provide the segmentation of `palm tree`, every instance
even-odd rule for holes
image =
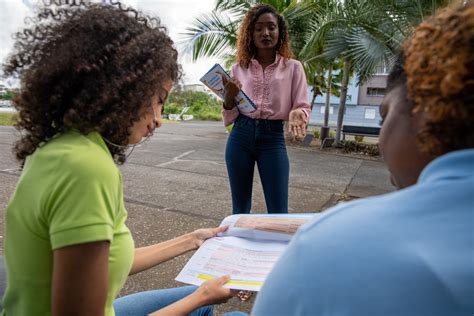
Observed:
[[[257,2],[271,4],[286,18],[296,58],[301,61],[305,69],[308,81],[315,95],[322,89],[321,79],[336,59],[343,61],[339,108],[335,145],[339,147],[349,79],[355,72],[359,85],[369,79],[375,71],[376,67],[381,64],[391,65],[401,44],[414,28],[419,23],[428,15],[433,14],[436,9],[446,4],[450,0],[294,0],[266,0]],[[229,67],[235,60],[234,54],[237,41],[238,26],[242,20],[245,12],[258,1],[249,0],[217,0],[214,12],[197,18],[184,35],[187,51],[192,53],[193,60],[206,56],[214,56],[225,60],[225,66]]]
[[[311,58],[316,54],[322,52],[322,43],[312,42],[308,44],[308,40],[311,36],[313,25],[318,25],[316,19],[320,17],[317,12],[321,10],[321,6],[332,5],[332,0],[322,0],[318,1],[310,0],[274,0],[260,1],[238,0],[217,0],[213,13],[204,15],[195,19],[193,23],[184,34],[185,52],[191,53],[194,61],[201,57],[211,56],[216,57],[224,60],[224,67],[228,68],[235,63],[235,55],[238,27],[243,19],[245,13],[256,3],[266,3],[275,7],[278,12],[284,16],[287,23],[290,36],[292,49],[296,59],[302,63],[308,83],[313,93],[311,104],[311,109],[317,96],[329,91],[333,91],[334,95],[339,95],[340,81],[340,76],[330,76],[326,80],[325,75],[330,66],[333,67],[334,62],[319,58]],[[327,120],[322,130],[321,136],[327,135],[329,130]],[[326,133],[322,131],[325,127]]]
[[[317,37],[313,35],[320,25],[324,25],[326,20],[331,20],[331,16],[328,13],[337,11],[337,1],[329,0],[320,0],[313,12],[314,13],[309,24],[309,30],[305,31],[304,45],[301,49],[298,56],[303,65],[307,65],[306,68],[315,67],[317,68],[306,72],[307,74],[313,72],[314,75],[319,77],[319,82],[324,82],[321,86],[321,92],[326,94],[324,118],[324,122],[320,131],[320,138],[322,141],[329,136],[329,128],[328,124],[329,118],[330,96],[333,95],[340,96],[341,72],[336,75],[332,72],[341,68],[341,62],[333,58],[327,58],[322,55],[325,43],[324,36]],[[311,103],[311,109],[317,96],[315,91],[317,86],[315,82],[310,82],[313,87],[313,99]],[[327,72],[327,78],[324,77]]]
[[[341,91],[336,136],[334,146],[339,146],[345,107],[349,78],[353,73],[357,74],[359,84],[364,82],[371,77],[378,65],[382,64],[391,65],[399,48],[406,37],[411,33],[415,26],[419,23],[428,15],[433,13],[438,8],[446,4],[447,0],[333,0],[319,10],[316,24],[312,25],[313,31],[307,45],[323,44],[323,52],[312,57],[316,59],[330,59],[341,58],[344,63],[342,74]]]

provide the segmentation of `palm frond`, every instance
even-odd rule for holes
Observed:
[[[338,29],[332,29],[328,36],[323,49],[322,57],[328,59],[334,59],[344,54],[345,51],[349,49],[349,43],[346,36],[347,28],[340,28]]]
[[[237,19],[241,19],[246,12],[254,5],[258,2],[254,0],[216,0],[214,11],[222,12],[227,11],[227,13],[231,15],[236,17]]]
[[[353,28],[350,33],[346,34],[346,40],[348,47],[346,54],[352,60],[358,75],[358,84],[359,84],[367,80],[375,71],[377,66],[385,62],[387,54],[389,50],[383,39],[374,37],[372,34],[361,28]]]
[[[314,12],[317,10],[317,5],[313,2],[306,1],[299,3],[294,2],[289,5],[282,13],[287,23],[290,36],[291,44],[293,51],[298,59],[300,57],[300,53],[303,48],[305,44],[305,40],[309,35],[311,31],[309,26],[312,22],[315,16]]]
[[[179,42],[184,45],[184,52],[187,53],[192,52],[192,58],[194,61],[201,57],[222,57],[227,53],[230,48],[235,47],[237,39],[237,22],[232,20],[224,14],[218,14],[214,12],[209,14],[205,14],[195,19],[192,25],[186,28],[186,32],[182,33],[183,39]]]

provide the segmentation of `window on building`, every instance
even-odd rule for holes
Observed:
[[[368,87],[367,90],[367,96],[384,96],[385,94],[385,88],[374,88]]]
[[[376,110],[374,109],[367,108],[366,110],[365,108],[365,113],[364,115],[365,119],[375,119],[376,117]]]
[[[329,113],[330,115],[333,114],[334,110],[334,108],[335,107],[331,106],[329,108]],[[321,114],[325,114],[325,106],[321,106],[320,111]]]
[[[375,70],[375,74],[378,75],[388,74],[390,70],[390,69],[385,63],[381,63],[383,64],[377,66]]]

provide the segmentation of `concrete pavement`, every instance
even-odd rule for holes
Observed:
[[[120,167],[123,173],[126,206],[129,213],[128,225],[133,233],[137,247],[165,240],[198,228],[217,226],[223,218],[231,213],[231,204],[229,187],[224,159],[224,153],[227,136],[221,122],[184,122],[165,124],[149,141],[137,146],[125,165]],[[289,200],[290,212],[317,212],[335,204],[339,199],[356,198],[385,193],[394,190],[389,181],[389,176],[383,162],[325,153],[318,149],[289,146],[288,151],[290,159],[290,196]],[[17,134],[12,127],[0,127],[0,206],[1,217],[0,236],[3,236],[3,211],[19,177],[19,167],[13,158],[11,148]],[[192,254],[186,254],[143,273],[130,277],[121,294],[126,294],[138,291],[183,285],[175,282],[174,278]],[[265,205],[260,182],[256,171],[253,199],[253,211],[257,213],[265,213]],[[218,307],[215,314],[233,310],[250,311],[252,301],[243,303],[234,298],[227,303]]]

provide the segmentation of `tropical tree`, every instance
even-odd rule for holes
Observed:
[[[217,0],[214,12],[197,18],[184,35],[187,51],[192,53],[193,60],[206,56],[211,56],[223,59],[227,68],[235,61],[235,51],[238,27],[248,9],[258,2],[271,4],[284,16],[288,24],[293,50],[297,58],[304,66],[309,85],[312,87],[314,98],[322,92],[337,93],[340,97],[335,145],[339,147],[349,80],[355,74],[359,85],[371,77],[379,65],[384,64],[390,66],[404,40],[421,21],[440,7],[445,5],[449,0],[302,0],[267,0],[263,1],[241,0]],[[342,62],[342,69],[335,78],[333,70],[337,60]],[[334,89],[334,79],[340,79],[340,91]]]
[[[336,134],[334,145],[339,147],[349,79],[354,72],[357,76],[359,85],[371,77],[377,66],[382,64],[391,65],[403,41],[422,20],[428,15],[433,14],[436,9],[446,4],[447,0],[330,0],[316,12],[318,16],[312,26],[312,33],[307,43],[308,48],[323,46],[322,52],[311,58],[333,60],[339,57],[344,63],[342,74],[341,91]]]

